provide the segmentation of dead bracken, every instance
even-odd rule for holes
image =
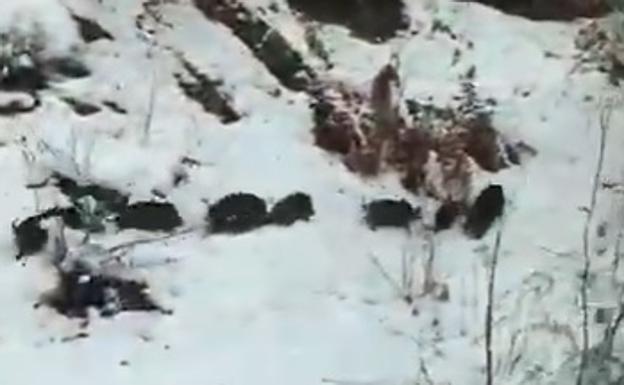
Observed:
[[[479,99],[470,79],[474,76],[474,70],[467,75],[462,88],[462,94],[456,98],[456,105],[443,108],[412,100],[404,101],[408,116],[403,116],[394,90],[400,86],[398,77],[391,65],[386,65],[375,78],[369,96],[351,90],[344,84],[320,86],[313,94],[314,100],[311,104],[315,125],[313,131],[317,146],[341,156],[347,168],[364,176],[374,176],[388,169],[399,173],[405,188],[416,193],[423,192],[440,200],[461,203],[465,202],[470,192],[473,163],[481,169],[490,172],[496,172],[509,166],[505,151],[504,140],[494,128],[487,103]]]

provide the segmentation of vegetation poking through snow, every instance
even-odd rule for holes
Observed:
[[[611,2],[608,0],[544,0],[540,1],[528,0],[455,0],[459,2],[472,2],[479,3],[496,8],[506,13],[521,16],[533,20],[544,20],[569,21],[578,18],[598,18],[603,16],[611,10]]]
[[[580,28],[575,39],[575,46],[579,51],[579,55],[575,70],[580,68],[586,70],[595,68],[602,72],[607,74],[609,81],[612,85],[619,85],[624,76],[624,33],[622,33],[622,26],[617,24],[622,22],[617,17],[622,13],[616,13],[613,20],[592,21]]]
[[[185,80],[185,76],[181,74],[176,74],[175,76],[179,86],[186,96],[192,99],[201,105],[204,111],[217,115],[223,124],[229,124],[238,121],[241,117],[234,108],[229,97],[219,90],[222,86],[223,82],[219,80],[212,80],[206,75],[202,73],[198,69],[185,59],[180,60],[190,80]]]
[[[289,6],[309,18],[319,22],[344,26],[350,30],[354,36],[373,43],[381,43],[396,36],[399,31],[409,28],[409,19],[405,13],[403,0],[386,0],[382,2],[377,0],[343,0],[339,1],[327,0],[288,0]]]
[[[75,204],[79,206],[79,202],[81,198],[90,197],[96,201],[106,211],[112,213],[117,213],[123,210],[128,204],[128,195],[117,190],[111,188],[88,182],[82,183],[62,174],[56,173],[53,177],[55,186]]]
[[[115,40],[111,33],[104,29],[100,24],[95,21],[88,18],[73,14],[72,17],[78,26],[78,30],[82,39],[86,43],[91,43],[100,40]]]
[[[302,91],[308,87],[313,76],[313,72],[304,62],[299,52],[293,49],[279,32],[237,0],[232,1],[222,0],[194,0],[195,6],[207,17],[223,24],[232,30],[233,34],[237,37],[249,48],[259,61],[263,63],[271,74],[284,86],[293,90]]]
[[[413,192],[424,192],[443,202],[465,204],[470,193],[474,162],[482,170],[496,172],[509,166],[506,149],[510,151],[517,146],[505,142],[494,128],[491,119],[493,101],[483,101],[478,97],[473,83],[474,71],[470,71],[463,82],[462,94],[455,98],[456,106],[441,108],[420,103],[414,100],[402,101],[398,92],[400,84],[396,69],[391,65],[385,65],[374,79],[370,97],[353,91],[343,84],[333,87],[320,87],[315,93],[315,99],[312,105],[315,125],[314,130],[316,144],[326,150],[340,154],[345,164],[350,170],[366,176],[374,176],[385,170],[392,170],[401,174],[404,187]],[[400,112],[404,102],[409,116],[403,116]]]
[[[73,111],[77,114],[81,116],[87,116],[92,115],[101,111],[101,108],[96,105],[87,102],[81,101],[72,97],[65,97],[61,99],[70,106]]]
[[[121,312],[131,312],[140,311],[168,313],[150,297],[148,285],[146,283],[96,272],[86,264],[77,261],[68,269],[58,269],[58,285],[54,290],[43,297],[42,304],[47,305],[66,317],[73,318],[88,318],[90,309],[97,310],[102,317],[112,317]]]

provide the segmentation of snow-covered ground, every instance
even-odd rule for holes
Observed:
[[[79,46],[76,32],[66,28],[68,17],[54,0],[15,1],[27,16],[41,19],[57,50],[78,51],[93,74],[86,78],[61,82],[42,92],[42,106],[32,113],[0,118],[0,211],[0,384],[284,385],[289,384],[484,384],[484,324],[488,272],[496,230],[479,241],[468,240],[458,228],[435,235],[435,279],[449,285],[449,302],[417,297],[411,309],[398,295],[375,261],[396,281],[401,281],[403,257],[413,257],[417,288],[431,245],[422,229],[370,231],[362,222],[362,203],[373,198],[400,197],[420,206],[426,202],[404,190],[394,174],[365,180],[349,172],[338,159],[313,145],[307,95],[283,89],[277,98],[272,91],[281,85],[226,27],[208,21],[188,0],[172,1],[157,7],[164,21],[151,36],[137,31],[134,18],[144,11],[139,1],[65,0],[62,4],[76,14],[96,20],[116,38]],[[624,183],[621,154],[624,144],[619,89],[608,84],[605,74],[578,67],[574,38],[584,21],[567,23],[533,22],[475,4],[409,0],[412,23],[421,33],[375,46],[353,38],[342,27],[326,26],[319,31],[335,65],[329,74],[366,90],[378,70],[398,52],[405,97],[433,100],[442,107],[459,92],[459,77],[474,65],[479,96],[496,98],[494,125],[506,136],[529,143],[538,153],[522,165],[493,174],[482,172],[476,177],[477,188],[492,182],[503,184],[508,198],[495,288],[494,347],[496,384],[568,384],[573,381],[582,343],[579,294],[583,264],[583,234],[600,147],[600,114],[608,100],[616,100],[610,120],[602,182]],[[136,263],[135,273],[150,284],[155,298],[174,314],[122,313],[113,318],[92,317],[86,329],[47,308],[32,308],[43,293],[55,285],[55,272],[44,256],[34,256],[16,263],[11,222],[64,202],[56,189],[29,190],[25,187],[48,168],[89,178],[130,193],[132,200],[150,199],[153,188],[165,193],[180,211],[188,228],[202,225],[208,203],[234,191],[252,192],[272,202],[296,190],[312,196],[316,213],[312,220],[284,228],[270,226],[242,235],[204,235],[202,230],[134,248],[128,257]],[[612,269],[622,219],[623,199],[617,188],[600,190],[589,234],[595,286],[621,280],[623,271]],[[210,76],[221,79],[242,119],[226,126],[180,92],[173,74],[181,70],[180,54]],[[278,10],[265,17],[304,54],[303,28],[280,0]],[[105,109],[91,116],[77,116],[59,97],[68,95],[97,104],[111,99],[129,111],[124,115]],[[615,307],[618,292],[608,287],[603,293],[590,292],[590,347],[600,340],[605,326],[593,322],[595,306]],[[199,160],[201,165],[189,170],[189,183],[174,189],[170,176],[184,156]],[[91,239],[106,246],[153,235],[134,230]],[[429,32],[434,20],[443,20],[460,38]],[[270,1],[243,1],[254,8],[268,6]],[[597,238],[595,229],[604,221],[607,235]],[[618,335],[615,351],[624,350],[624,335]],[[153,110],[149,134],[144,133],[148,111]],[[89,337],[64,341],[82,331]],[[455,49],[463,51],[457,63],[452,62]],[[41,141],[56,151],[41,151]],[[25,153],[35,158],[35,166],[25,160]]]

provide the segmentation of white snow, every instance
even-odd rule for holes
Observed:
[[[395,174],[364,180],[346,170],[339,160],[314,146],[306,97],[283,89],[280,98],[268,95],[279,84],[225,27],[209,22],[185,0],[162,6],[163,18],[174,26],[157,30],[152,47],[135,31],[134,18],[140,10],[139,2],[30,0],[3,2],[0,27],[41,23],[50,40],[50,51],[67,53],[78,41],[67,9],[94,19],[113,33],[115,41],[100,41],[84,48],[85,59],[94,74],[88,79],[68,82],[45,92],[42,107],[29,115],[0,118],[0,164],[2,168],[0,231],[0,383],[13,385],[50,384],[135,384],[309,385],[335,381],[340,384],[425,384],[421,362],[435,384],[484,384],[484,322],[487,273],[495,230],[481,241],[468,241],[458,228],[435,236],[435,277],[450,286],[449,303],[423,298],[415,299],[416,317],[372,261],[375,257],[392,277],[400,281],[402,255],[414,255],[416,284],[422,284],[422,268],[429,252],[424,231],[368,230],[362,222],[361,203],[372,198],[402,197],[421,205],[425,201],[403,190]],[[495,174],[479,173],[477,188],[494,181],[503,184],[509,198],[495,291],[496,384],[569,384],[581,342],[581,314],[577,303],[582,265],[582,231],[598,154],[601,101],[618,94],[600,73],[575,71],[574,35],[581,23],[539,23],[508,16],[482,6],[439,0],[434,7],[410,0],[410,11],[423,29],[419,34],[376,46],[353,39],[342,27],[322,27],[321,36],[336,64],[330,75],[365,89],[393,52],[399,52],[405,96],[445,105],[459,90],[458,77],[474,64],[479,95],[497,99],[495,126],[507,136],[529,143],[539,154],[524,164]],[[39,178],[43,166],[100,181],[132,193],[132,200],[149,199],[152,188],[164,189],[190,226],[200,226],[206,211],[204,200],[212,202],[233,191],[253,192],[272,202],[298,189],[312,195],[316,213],[312,221],[287,228],[266,227],[243,236],[206,236],[200,231],[135,248],[128,257],[137,264],[135,273],[150,283],[156,299],[175,312],[171,315],[124,313],[110,320],[94,316],[86,330],[90,337],[67,342],[61,341],[81,331],[79,325],[44,307],[33,309],[41,294],[55,285],[53,270],[41,255],[30,258],[22,265],[13,260],[11,222],[63,201],[52,189],[35,192],[24,187],[29,180]],[[176,87],[173,72],[181,70],[173,52],[180,53],[206,73],[221,80],[243,119],[226,127],[187,98]],[[594,271],[609,280],[617,235],[622,226],[622,197],[611,190],[600,190],[594,223],[606,222],[609,236],[591,243],[607,252],[595,258]],[[604,180],[622,183],[622,110],[619,103],[611,118]],[[125,116],[105,110],[91,117],[76,117],[55,97],[56,93],[79,95],[93,101],[115,100],[130,112]],[[302,27],[283,9],[267,16],[297,47],[302,44]],[[189,170],[189,184],[173,189],[169,176],[184,155],[200,160],[202,166]],[[150,235],[138,231],[93,238],[93,242],[108,246]],[[428,34],[433,18],[440,18],[462,38],[454,41],[442,34]],[[156,97],[148,142],[142,140],[151,87]],[[612,303],[618,299],[608,290],[591,301]],[[602,337],[603,326],[590,322],[593,342]],[[23,155],[30,153],[39,164],[30,169]],[[451,63],[456,47],[463,51],[458,64]],[[41,151],[40,141],[58,151]],[[622,333],[615,348],[624,348]],[[248,1],[255,8],[268,2]],[[621,268],[613,274],[621,280]]]

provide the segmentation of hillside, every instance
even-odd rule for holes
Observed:
[[[355,1],[227,0],[9,0],[0,18],[0,164],[2,168],[0,231],[0,383],[15,385],[47,384],[348,385],[481,385],[487,383],[486,347],[491,336],[493,384],[576,384],[580,365],[586,369],[584,384],[624,384],[624,334],[617,332],[623,317],[624,273],[619,249],[624,217],[622,151],[624,140],[618,45],[610,30],[614,18],[602,8],[568,8],[571,14],[500,7],[454,0],[388,1],[383,7]],[[493,265],[496,280],[489,286]],[[372,202],[382,202],[376,214]]]

